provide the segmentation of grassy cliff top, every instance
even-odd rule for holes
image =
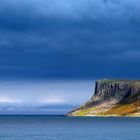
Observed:
[[[98,80],[96,81],[104,84],[112,83],[125,82],[140,82],[140,80],[131,80],[117,79],[101,79],[103,80]]]

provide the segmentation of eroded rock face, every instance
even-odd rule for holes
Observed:
[[[95,84],[95,90],[94,94],[89,101],[77,109],[75,110],[77,111],[83,109],[87,109],[92,107],[96,107],[96,108],[93,112],[92,110],[92,114],[94,114],[99,113],[104,111],[102,110],[108,110],[115,106],[116,104],[121,103],[128,103],[134,101],[140,100],[140,80],[97,80]],[[74,110],[73,112],[75,112]]]
[[[98,96],[102,98],[102,100],[104,100],[111,97],[115,98],[119,101],[125,100],[126,99],[131,96],[133,96],[140,93],[140,81],[128,81],[122,80],[120,81],[107,80],[103,81],[97,81],[95,85],[95,93],[91,99],[92,100],[94,100],[95,96]]]

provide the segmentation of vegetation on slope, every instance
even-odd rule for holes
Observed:
[[[101,115],[105,116],[108,115],[112,115],[116,116],[114,115],[119,116],[130,116],[138,112],[139,110],[140,105],[140,101],[136,101],[132,103],[122,104],[120,104],[105,112],[100,114]]]
[[[88,115],[93,111],[97,109],[95,107],[91,107],[91,108],[79,110],[75,112],[75,116],[84,116]]]
[[[92,107],[87,109],[77,110],[79,111],[75,112],[75,116],[91,116],[89,115],[93,116],[91,115],[102,116],[129,116],[133,115],[138,112],[140,111],[139,109],[140,107],[140,101],[136,101],[132,103],[123,104],[119,104],[109,110],[108,111],[95,114],[91,114],[93,113],[91,112],[96,110],[96,107]]]

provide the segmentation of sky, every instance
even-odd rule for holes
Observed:
[[[8,0],[0,1],[0,114],[11,113],[16,114],[21,113],[34,114],[63,114],[80,105],[90,99],[94,92],[94,84],[95,80],[107,78],[110,79],[139,79],[140,69],[140,4],[139,0],[68,0]]]

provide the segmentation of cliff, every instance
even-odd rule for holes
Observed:
[[[140,116],[140,81],[138,80],[100,80],[95,82],[95,90],[94,94],[89,101],[80,107],[69,113],[68,115],[77,116]]]

